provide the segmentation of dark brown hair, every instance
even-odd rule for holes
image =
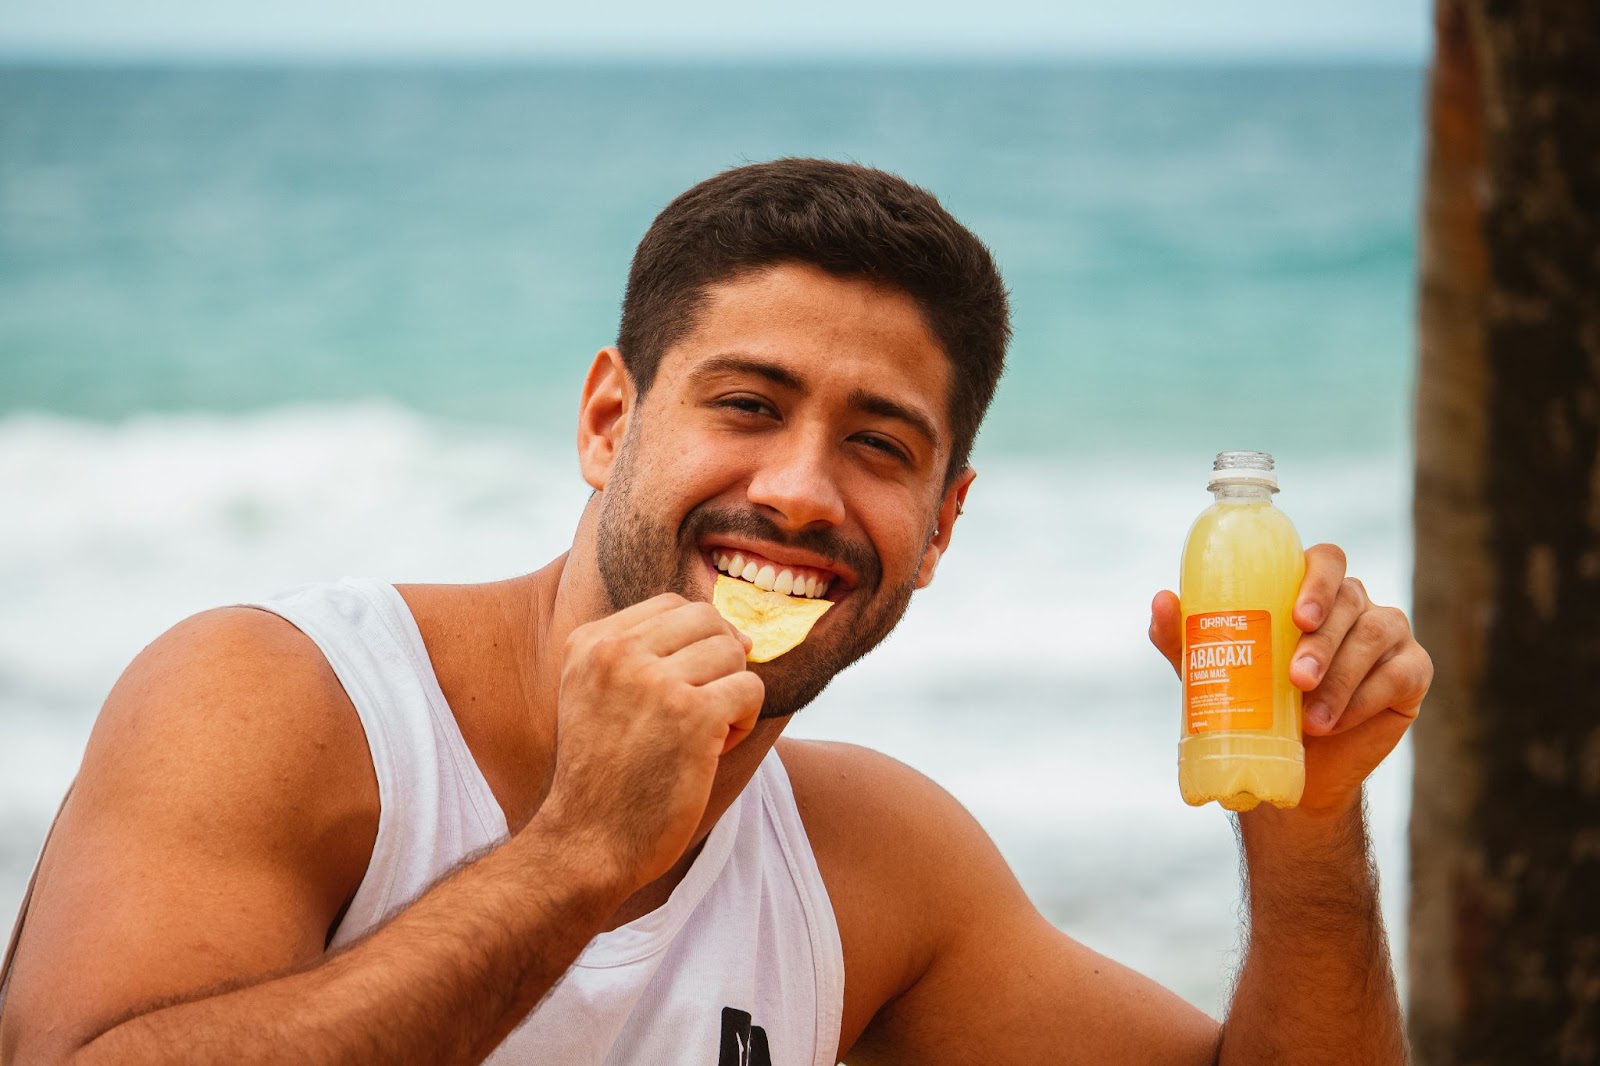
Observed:
[[[663,354],[692,330],[707,287],[782,262],[805,262],[842,277],[858,277],[902,291],[914,299],[954,370],[948,409],[953,438],[947,481],[965,468],[973,441],[998,384],[1010,335],[1007,293],[989,250],[926,191],[890,173],[864,166],[814,159],[788,158],[731,169],[700,183],[674,199],[653,222],[635,253],[623,302],[618,348],[641,396],[651,385]]]

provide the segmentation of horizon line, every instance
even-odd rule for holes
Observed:
[[[14,66],[308,67],[468,67],[618,65],[654,67],[858,65],[1019,66],[1058,65],[1081,66],[1425,66],[1431,52],[1400,48],[1265,47],[1244,49],[1170,48],[1104,49],[860,49],[757,51],[752,50],[504,49],[408,49],[368,50],[255,48],[238,50],[74,48],[16,48],[0,42],[0,65]]]

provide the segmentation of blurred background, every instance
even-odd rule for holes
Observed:
[[[1216,450],[1266,449],[1278,456],[1284,508],[1307,542],[1339,542],[1376,600],[1408,607],[1414,239],[1428,9],[1418,0],[1291,6],[1264,0],[1057,5],[1008,0],[940,12],[906,3],[809,5],[805,16],[710,1],[566,10],[488,0],[450,5],[289,0],[280,4],[10,0],[0,12],[0,925],[6,928],[101,701],[124,664],[162,630],[191,612],[346,573],[398,581],[481,581],[534,569],[565,548],[585,494],[572,448],[578,387],[592,353],[613,340],[630,253],[652,218],[677,192],[727,166],[786,155],[816,155],[882,166],[928,188],[993,247],[1014,295],[1016,337],[1009,369],[975,454],[979,475],[952,553],[893,638],[798,716],[791,733],[864,742],[912,763],[956,793],[991,831],[1046,915],[1074,935],[1217,1012],[1237,953],[1237,862],[1229,821],[1217,808],[1187,809],[1175,788],[1178,684],[1144,637],[1150,596],[1170,586]],[[1373,779],[1370,806],[1394,948],[1402,949],[1410,752],[1403,748]]]

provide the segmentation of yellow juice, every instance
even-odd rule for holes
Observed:
[[[1301,726],[1301,693],[1289,681],[1289,665],[1300,634],[1290,615],[1305,571],[1299,536],[1287,516],[1271,503],[1277,487],[1270,456],[1254,452],[1221,453],[1209,484],[1217,500],[1199,516],[1189,534],[1184,551],[1179,592],[1182,610],[1184,703],[1179,750],[1179,783],[1184,800],[1193,806],[1216,801],[1229,810],[1246,811],[1265,801],[1282,808],[1298,804],[1305,784]]]

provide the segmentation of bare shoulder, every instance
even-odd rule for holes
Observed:
[[[871,895],[861,903],[877,917],[906,903],[940,904],[940,911],[926,912],[917,921],[932,934],[931,922],[947,908],[960,908],[965,898],[999,891],[1021,897],[1022,892],[986,831],[956,798],[926,775],[884,753],[844,742],[781,740],[777,747],[793,783],[797,805],[826,878],[830,864]],[[895,903],[885,902],[884,890],[892,890]]]
[[[89,741],[76,788],[88,801],[107,788],[129,788],[143,805],[190,804],[204,800],[204,816],[293,823],[303,831],[306,816],[350,803],[377,808],[370,761],[360,720],[329,663],[310,638],[280,616],[253,608],[233,607],[204,612],[181,622],[140,651],[108,695]],[[266,794],[280,801],[261,807],[250,803]]]
[[[784,739],[776,745],[794,787],[797,804],[816,848],[881,856],[883,838],[895,838],[898,852],[916,844],[929,845],[933,861],[985,835],[959,801],[926,775],[882,752],[849,743]],[[896,854],[884,873],[908,874],[904,856]]]
[[[924,774],[881,752],[851,744],[784,739],[777,746],[793,785],[797,804],[833,906],[844,948],[847,976],[842,1051],[850,1049],[882,1007],[912,988],[975,912],[1000,907],[1031,911],[1031,905],[986,831],[955,797]]]
[[[376,831],[377,789],[360,721],[331,668],[311,640],[279,616],[248,608],[226,608],[193,616],[156,639],[135,658],[114,686],[94,726],[76,782],[42,861],[0,1030],[0,1057],[72,1042],[140,1009],[304,963],[322,953],[328,927],[363,875]]]

